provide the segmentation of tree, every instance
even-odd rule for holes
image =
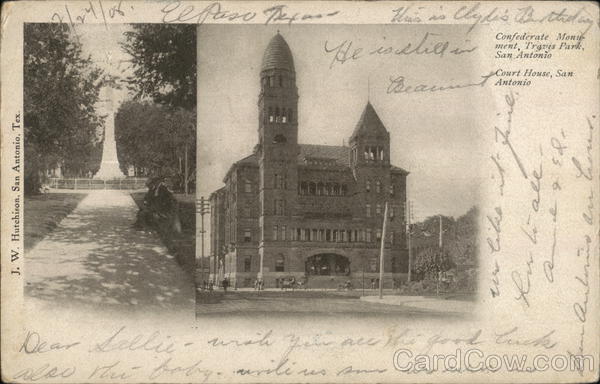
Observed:
[[[131,56],[133,74],[125,80],[129,89],[135,94],[134,99],[142,104],[135,106],[131,104],[122,109],[122,114],[120,133],[125,141],[123,145],[124,150],[153,150],[150,156],[139,153],[130,155],[136,158],[137,165],[155,174],[170,175],[175,177],[180,188],[187,194],[189,188],[193,183],[195,171],[196,129],[196,27],[192,25],[137,24],[132,26],[132,30],[125,33],[126,40],[121,44],[122,49]],[[161,131],[145,135],[140,135],[131,131],[136,124],[128,120],[145,109],[153,111],[152,115],[157,119],[153,129]],[[158,108],[142,102],[149,99],[161,106],[162,119],[154,115]],[[145,117],[140,117],[139,124],[153,124]],[[131,143],[131,136],[142,142]],[[161,141],[157,144],[157,137],[162,137]],[[147,127],[141,129],[146,133]]]
[[[170,176],[175,179],[177,188],[186,192],[193,179],[195,163],[189,159],[195,159],[196,147],[195,125],[196,117],[194,112],[179,108],[172,111],[166,107],[149,101],[142,102],[134,101],[127,101],[121,105],[115,117],[115,136],[117,144],[117,150],[121,166],[124,171],[133,165],[137,176],[144,176],[155,175]]]
[[[196,25],[133,24],[131,31],[125,32],[125,40],[121,45],[122,49],[131,56],[131,63],[134,70],[132,75],[125,80],[129,88],[135,95],[136,99],[150,98],[156,102],[172,109],[180,107],[190,111],[196,107]]]
[[[25,166],[25,193],[36,193],[46,172],[60,166],[66,176],[81,176],[99,166],[99,159],[95,159],[101,145],[98,132],[104,120],[96,113],[95,105],[98,100],[100,89],[106,80],[103,71],[95,66],[90,57],[84,57],[80,44],[71,34],[67,25],[61,24],[26,23],[24,29],[24,121],[25,155],[27,159]]]

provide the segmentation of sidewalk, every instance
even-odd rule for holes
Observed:
[[[26,296],[57,305],[72,305],[105,306],[133,308],[187,308],[192,312],[194,307],[194,282],[181,268],[163,245],[156,233],[134,230],[133,225],[136,218],[137,208],[128,191],[108,190],[99,190],[90,192],[68,216],[44,239],[25,254]],[[36,220],[33,216],[26,220]]]

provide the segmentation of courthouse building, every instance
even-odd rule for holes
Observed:
[[[390,288],[392,280],[405,280],[408,270],[408,256],[404,215],[407,171],[390,164],[390,135],[371,104],[367,103],[354,129],[348,127],[349,138],[347,146],[298,144],[298,92],[292,52],[284,39],[279,33],[272,38],[265,51],[260,72],[258,142],[252,154],[234,163],[224,177],[224,186],[211,194],[211,242],[210,267],[211,279],[229,278],[232,286],[251,286],[255,279],[262,279],[265,287],[276,287],[285,279],[294,277],[299,281],[306,281],[308,287],[334,287],[351,279],[354,287],[369,286],[379,277],[379,258],[384,208],[387,201],[389,217],[385,242],[384,283]]]

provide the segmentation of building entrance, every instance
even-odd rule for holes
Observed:
[[[350,276],[350,262],[347,257],[337,254],[322,253],[312,256],[307,259],[305,263],[305,270],[307,276]]]

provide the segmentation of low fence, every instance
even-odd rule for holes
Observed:
[[[119,190],[130,190],[145,189],[146,187],[147,178],[132,178],[104,180],[100,179],[76,178],[50,178],[48,184],[50,188],[59,189],[88,190],[116,189]]]

